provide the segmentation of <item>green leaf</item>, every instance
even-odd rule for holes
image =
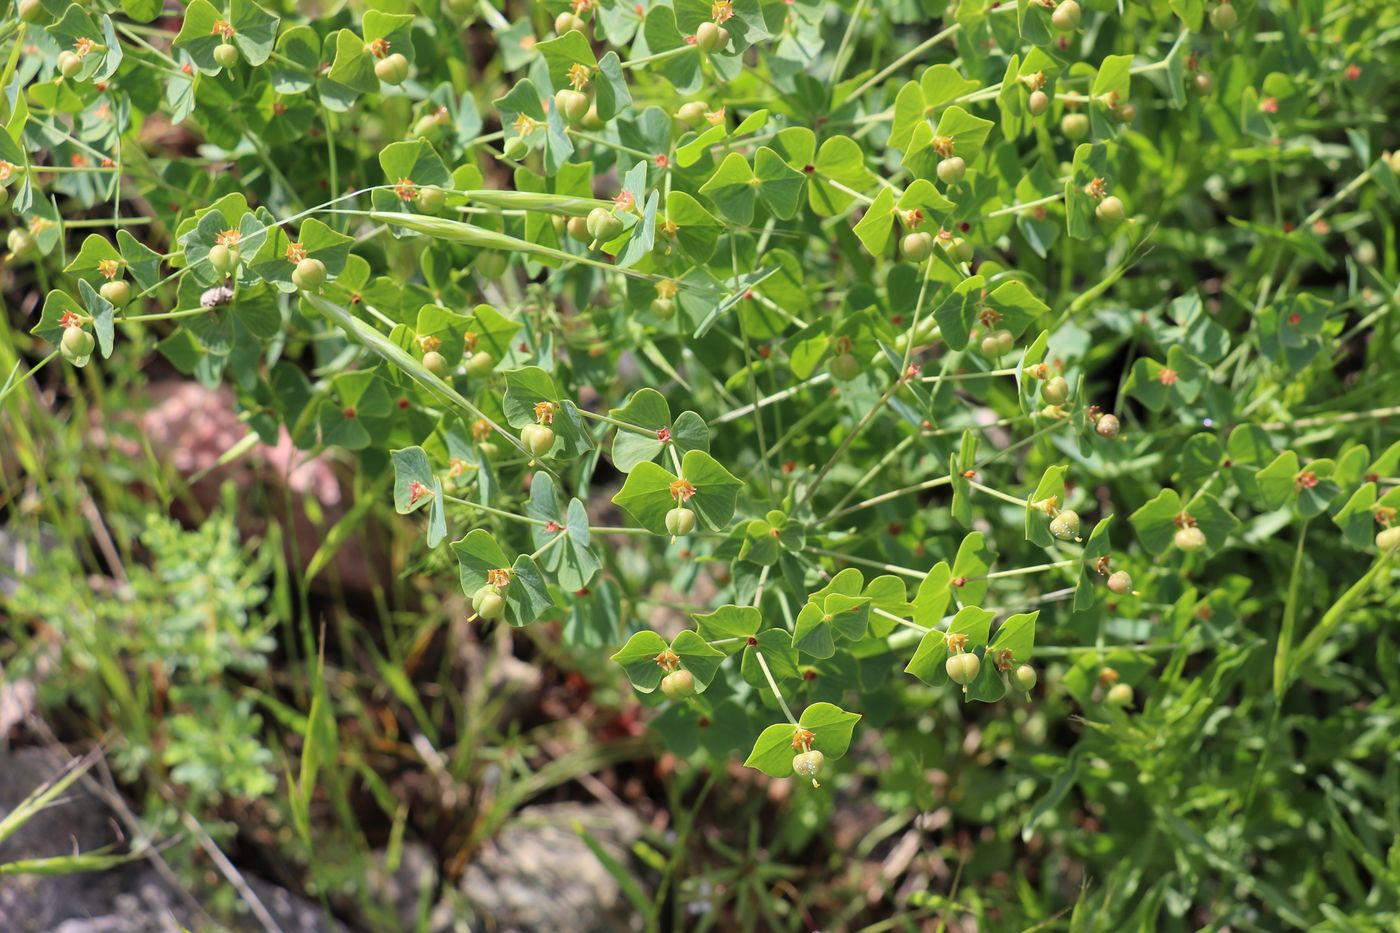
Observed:
[[[1160,555],[1170,547],[1177,528],[1176,520],[1182,511],[1182,503],[1179,494],[1168,487],[1133,513],[1129,519],[1145,549],[1153,555]]]
[[[971,532],[963,538],[952,567],[952,585],[959,604],[964,606],[981,601],[990,584],[986,576],[995,557],[982,532]]]
[[[962,650],[969,653],[986,645],[991,621],[996,613],[973,606],[965,606],[953,618],[946,633],[934,630],[925,634],[905,670],[930,686],[939,687],[948,682],[946,663],[949,657],[948,636],[960,634],[967,638]]]
[[[817,154],[808,188],[808,203],[817,216],[829,217],[841,213],[855,200],[852,195],[833,186],[833,182],[847,188],[860,192],[877,183],[876,178],[864,164],[864,149],[848,136],[834,136],[825,141]]]
[[[750,606],[724,605],[707,614],[694,615],[700,637],[710,643],[723,642],[719,649],[728,654],[733,654],[743,649],[748,638],[754,636],[759,630],[762,620],[758,609]]]
[[[713,201],[720,214],[732,222],[744,225],[752,223],[760,183],[748,162],[741,153],[731,152],[699,190]]]
[[[952,142],[952,154],[961,157],[970,165],[979,156],[994,123],[972,115],[959,106],[950,106],[943,113],[938,123],[935,133],[935,138],[950,138]]]
[[[888,245],[894,218],[894,190],[889,188],[882,188],[859,222],[854,227],[855,234],[870,253],[877,257],[883,256]]]
[[[801,203],[807,175],[788,164],[775,150],[765,146],[759,148],[754,154],[754,174],[759,182],[758,195],[765,207],[781,220],[790,220],[795,216]]]
[[[1069,467],[1064,464],[1053,464],[1046,469],[1032,494],[1027,501],[1025,513],[1025,539],[1041,547],[1054,547],[1055,539],[1048,528],[1055,513],[1065,505],[1065,475]]]
[[[551,85],[557,90],[572,86],[570,80],[570,69],[577,64],[589,69],[590,75],[599,67],[588,39],[580,31],[572,30],[562,36],[538,43],[537,48],[546,62]]]
[[[647,694],[654,692],[659,686],[666,672],[655,660],[669,647],[659,634],[649,630],[634,633],[627,642],[611,659],[622,666],[634,688],[640,693]]]
[[[509,564],[505,555],[489,532],[476,528],[459,541],[452,542],[451,547],[458,560],[460,582],[464,593],[470,598],[489,581],[489,571],[509,570],[509,583],[502,592],[506,602],[506,622],[515,627],[528,625],[554,605],[541,571],[531,558],[522,554]]]
[[[689,671],[694,675],[698,693],[702,693],[710,684],[726,656],[724,652],[710,646],[703,637],[696,632],[688,629],[682,631],[673,639],[670,648],[679,657],[682,668]]]

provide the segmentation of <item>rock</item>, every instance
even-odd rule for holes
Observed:
[[[208,919],[189,908],[186,898],[171,888],[147,860],[138,859],[106,871],[59,875],[0,876],[0,929],[10,933],[172,933],[209,928]],[[69,787],[53,804],[34,815],[0,846],[0,863],[89,852],[108,846],[120,853],[127,841],[105,803],[80,780]],[[26,748],[11,753],[0,748],[0,818],[64,768],[69,756],[45,749]],[[259,878],[243,876],[284,933],[344,933],[340,923],[326,917],[321,908]],[[262,931],[262,926],[248,912],[235,925],[235,930]]]
[[[575,820],[621,864],[630,865],[630,846],[640,837],[642,827],[636,816],[625,808],[599,804],[552,804],[524,808],[470,863],[455,890],[434,910],[433,929],[497,931],[501,933],[542,933],[566,930],[582,933],[640,930],[642,923],[615,880],[574,829]]]
[[[421,905],[431,905],[439,884],[439,870],[432,853],[424,846],[410,842],[404,844],[397,866],[391,868],[388,864],[388,850],[379,850],[374,853],[375,862],[369,870],[368,885],[372,900],[379,912],[369,918],[367,925],[372,929],[414,931],[419,929],[418,919]]]

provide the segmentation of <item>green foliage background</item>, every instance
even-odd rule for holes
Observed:
[[[373,929],[380,907],[360,885],[372,849],[423,840],[451,875],[524,804],[631,777],[665,826],[613,869],[651,928],[908,929],[972,923],[992,929],[1394,929],[1400,897],[1396,542],[1386,535],[1400,505],[1395,43],[1400,15],[1384,3],[1083,2],[1078,28],[1061,31],[1041,2],[597,2],[561,24],[562,4],[382,0],[306,15],[290,4],[27,3],[4,11],[0,170],[11,227],[3,276],[3,520],[18,538],[61,555],[6,597],[5,677],[44,676],[44,709],[70,741],[103,739],[155,837],[179,832],[188,813],[231,850],[273,862],[342,916]],[[217,452],[232,464],[279,440],[342,466],[348,508],[331,522],[316,501],[253,483],[215,507],[132,424],[148,382],[173,376],[229,389],[249,438]],[[524,655],[548,672],[552,703],[496,721],[507,699],[467,673],[460,644]],[[346,593],[336,558],[383,543],[391,573],[363,594]],[[788,777],[803,735],[826,759],[819,789]],[[455,806],[405,790],[404,772],[468,789]],[[502,586],[503,621],[476,620],[467,603],[486,585]],[[672,663],[695,674],[698,696],[677,701],[658,688]],[[982,660],[966,691],[948,680],[946,661],[960,649]],[[410,79],[384,85],[374,67],[392,52],[408,59]],[[671,539],[666,514],[681,504],[697,513],[695,532]],[[325,285],[300,290],[292,272],[306,257],[323,265]],[[593,108],[577,122],[559,112],[571,84]],[[540,421],[554,434],[535,456],[518,439]],[[688,42],[710,21],[728,31],[719,49]],[[210,251],[230,244],[241,258],[226,278]],[[74,327],[94,337],[85,354],[59,348]],[[891,884],[867,883],[914,842]],[[1027,662],[1039,673],[1029,692],[1008,675]],[[1182,527],[1201,529],[1204,549],[1179,548]],[[1129,572],[1129,593],[1107,591],[1109,572]],[[233,519],[259,518],[247,544]],[[1079,532],[1052,534],[1070,509]],[[113,277],[137,297],[114,304]]]

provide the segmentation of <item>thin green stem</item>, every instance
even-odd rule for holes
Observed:
[[[974,489],[1000,499],[1009,503],[1023,508],[1027,506],[1026,500],[1014,497],[992,488],[984,485],[974,480],[969,480],[969,485]]]
[[[859,564],[888,572],[922,580],[928,572],[900,566],[808,545],[803,548],[804,551],[850,563]]]
[[[780,692],[763,655],[759,649],[753,648],[754,654],[769,686],[788,720],[794,726],[798,726],[798,720],[794,715]]]

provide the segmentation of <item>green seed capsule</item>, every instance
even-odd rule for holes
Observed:
[[[861,367],[859,361],[851,352],[837,354],[831,358],[828,367],[833,378],[846,383],[856,378],[861,373]]]
[[[1075,510],[1062,510],[1052,519],[1049,526],[1051,534],[1055,537],[1061,539],[1076,539],[1080,528],[1080,518]]]
[[[528,451],[535,457],[542,457],[548,454],[554,443],[555,433],[549,426],[541,424],[527,424],[521,431],[520,437],[522,442]]]
[[[468,377],[479,378],[484,377],[492,371],[495,361],[491,354],[485,351],[477,351],[468,358],[465,368]]]
[[[64,358],[70,362],[83,363],[91,356],[95,345],[94,337],[82,327],[73,326],[65,329],[59,345]]]
[[[325,264],[319,259],[309,257],[299,261],[292,274],[292,282],[299,290],[314,290],[324,283],[327,274]]]
[[[1232,5],[1227,2],[1223,2],[1210,12],[1210,20],[1213,27],[1221,31],[1227,32],[1235,27],[1238,22],[1238,14]]]
[[[1118,571],[1110,575],[1107,582],[1108,589],[1114,593],[1120,595],[1126,595],[1131,593],[1133,584],[1131,576],[1126,571]]]
[[[375,63],[374,70],[378,79],[386,84],[393,86],[401,84],[407,79],[410,67],[409,63],[405,56],[400,53],[392,53]]]
[[[83,59],[75,52],[66,50],[58,54],[57,61],[57,68],[64,78],[74,78],[81,72],[83,65]]]
[[[1175,534],[1173,540],[1176,547],[1182,551],[1193,552],[1203,549],[1207,542],[1204,533],[1197,526],[1188,526],[1179,529]]]
[[[1096,207],[1095,212],[1099,219],[1111,225],[1115,225],[1123,220],[1125,216],[1125,211],[1123,203],[1118,197],[1110,195],[1102,199]]]
[[[425,368],[435,375],[441,375],[447,371],[447,362],[445,357],[440,353],[436,351],[429,351],[423,354],[422,361]]]
[[[669,534],[673,537],[688,535],[695,527],[696,519],[695,513],[691,509],[684,507],[676,507],[668,511],[665,518],[665,526]]]
[[[1069,32],[1075,30],[1081,22],[1082,16],[1079,4],[1073,0],[1063,0],[1055,9],[1051,16],[1052,25],[1057,29],[1063,32]]]
[[[98,293],[116,308],[123,308],[131,299],[131,286],[124,280],[115,280],[104,283],[100,288]]]
[[[1109,705],[1121,708],[1125,708],[1132,705],[1134,701],[1134,695],[1132,687],[1125,683],[1116,683],[1107,691],[1106,701]]]
[[[240,56],[237,47],[230,43],[224,42],[214,48],[213,56],[217,64],[222,68],[230,68],[237,64]]]
[[[610,209],[599,207],[592,210],[589,214],[587,220],[587,228],[590,235],[597,242],[606,242],[618,236],[623,230],[623,222]]]
[[[1041,395],[1044,400],[1053,405],[1061,405],[1069,398],[1069,389],[1066,379],[1057,376],[1045,382],[1041,388]]]
[[[1022,664],[1015,669],[1014,676],[1019,686],[1024,690],[1029,692],[1035,687],[1038,681],[1038,676],[1035,668],[1028,664]]]
[[[695,679],[692,673],[682,668],[668,673],[661,682],[661,690],[670,700],[681,700],[694,696],[696,692]]]
[[[980,661],[976,654],[961,652],[949,657],[945,663],[945,669],[949,677],[955,682],[965,687],[975,679],[980,672]]]
[[[957,184],[962,181],[966,173],[966,161],[957,155],[942,159],[937,165],[936,172],[940,180],[949,185]]]
[[[798,776],[811,780],[814,787],[820,786],[816,779],[823,769],[824,763],[824,754],[816,749],[794,755],[793,770]]]
[[[1079,141],[1088,135],[1090,127],[1090,121],[1087,114],[1072,112],[1064,114],[1061,121],[1061,130],[1065,137],[1072,141]]]
[[[558,90],[555,96],[555,106],[565,121],[571,124],[579,123],[587,113],[590,103],[588,96],[580,91],[569,88]]]
[[[922,262],[930,256],[933,250],[934,242],[932,235],[925,231],[916,231],[908,234],[903,237],[900,244],[901,251],[905,258],[914,262]]]
[[[414,195],[415,206],[421,211],[432,214],[440,212],[445,204],[446,194],[441,188],[434,186],[424,186],[417,189]]]
[[[723,49],[727,42],[723,41],[728,34],[713,22],[707,21],[700,24],[696,32],[696,45],[702,52],[711,53]]]

